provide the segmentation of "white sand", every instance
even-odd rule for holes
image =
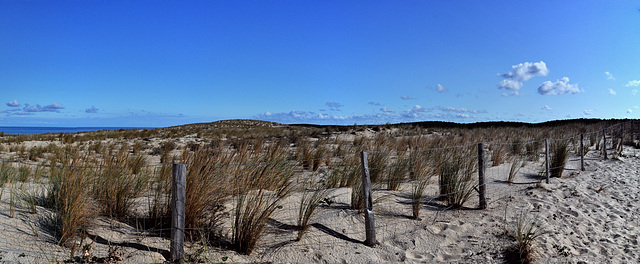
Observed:
[[[335,190],[335,203],[328,207],[323,205],[312,220],[313,225],[301,241],[295,241],[295,232],[290,230],[295,221],[299,194],[289,198],[283,208],[277,211],[257,249],[249,256],[218,248],[208,248],[203,254],[194,254],[201,246],[195,245],[186,249],[192,255],[208,262],[342,263],[382,263],[397,262],[420,263],[503,263],[504,249],[516,243],[504,230],[513,230],[518,216],[522,214],[538,223],[547,233],[535,242],[537,263],[640,263],[640,159],[637,150],[626,149],[626,157],[604,161],[594,150],[588,154],[585,173],[577,170],[579,164],[573,160],[562,178],[552,178],[550,184],[542,184],[542,188],[535,188],[535,180],[526,174],[535,174],[540,167],[540,163],[527,165],[516,178],[514,186],[504,183],[510,164],[487,168],[487,195],[489,202],[487,210],[464,209],[443,211],[436,201],[422,207],[421,220],[408,219],[411,211],[406,194],[409,188],[404,185],[404,192],[376,191],[374,197],[386,197],[374,207],[379,245],[371,248],[360,243],[364,240],[364,225],[362,216],[348,209],[349,189],[344,188]],[[36,226],[37,220],[46,210],[38,207],[39,215],[32,214],[24,207],[17,208],[13,218],[9,216],[9,193],[6,187],[0,205],[0,262],[17,263],[46,262],[69,259],[69,250],[55,245],[49,236]],[[168,239],[140,236],[133,227],[97,219],[97,226],[88,231],[94,236],[99,236],[110,243],[120,245],[119,251],[125,263],[158,263],[164,261],[163,255],[154,251],[169,251]],[[107,256],[108,243],[96,241],[92,253],[101,257]],[[425,203],[436,194],[437,186],[430,185]],[[465,206],[472,208],[477,207],[477,195]]]

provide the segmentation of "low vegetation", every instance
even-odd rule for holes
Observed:
[[[598,130],[614,121],[581,120],[541,124],[499,123],[457,124],[440,122],[366,126],[330,126],[290,125],[248,120],[232,120],[158,129],[142,129],[34,135],[5,135],[0,138],[0,188],[22,183],[37,182],[47,186],[47,191],[32,202],[48,208],[52,214],[42,218],[42,225],[54,235],[60,245],[74,247],[96,217],[104,217],[129,223],[146,232],[165,236],[170,223],[171,168],[174,163],[187,163],[186,211],[186,228],[189,241],[205,242],[210,246],[228,245],[245,254],[253,252],[282,207],[284,200],[300,197],[297,218],[288,223],[296,233],[297,240],[303,239],[323,201],[330,201],[329,195],[337,188],[350,189],[350,201],[343,201],[344,209],[359,213],[363,208],[361,151],[366,151],[374,195],[383,192],[404,193],[400,196],[411,208],[410,218],[418,219],[426,199],[433,201],[439,197],[442,206],[453,209],[464,207],[477,189],[477,142],[487,142],[487,166],[500,166],[511,161],[507,182],[511,184],[525,162],[538,162],[544,149],[544,138],[562,138],[566,135]],[[576,141],[557,140],[551,143],[551,176],[561,178],[570,149],[575,150]],[[540,234],[539,230],[523,221],[514,231],[523,259],[530,259],[531,245]],[[600,137],[591,132],[587,146],[600,144]],[[431,185],[439,194],[426,191]],[[625,144],[639,144],[629,139]]]

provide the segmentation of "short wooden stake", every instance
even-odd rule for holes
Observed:
[[[171,232],[170,249],[171,261],[175,262],[179,262],[183,259],[184,253],[185,210],[186,194],[186,164],[173,164],[173,169],[172,171],[173,175],[171,203],[172,203],[172,213]]]
[[[487,207],[486,197],[485,174],[485,170],[484,163],[485,165],[484,156],[484,150],[483,143],[478,143],[478,173],[479,179],[478,177],[479,193],[479,209],[486,209]]]
[[[546,183],[549,184],[550,182],[550,172],[549,167],[550,169],[549,158],[549,150],[548,139],[545,139],[545,160],[546,168],[545,172],[546,176]]]
[[[364,198],[365,227],[366,231],[366,239],[364,242],[365,245],[372,247],[377,243],[375,233],[375,225],[371,192],[371,185],[368,164],[366,151],[361,151],[362,177],[362,190]]]
[[[581,164],[581,171],[583,171],[585,170],[584,165],[584,134],[581,133],[580,136],[580,146]]]

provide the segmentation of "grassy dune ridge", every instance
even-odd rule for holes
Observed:
[[[598,149],[602,136],[597,134],[605,127],[609,128],[608,150],[614,155],[620,155],[623,143],[638,146],[632,134],[638,132],[638,121],[615,120],[577,119],[532,124],[511,122],[488,122],[469,124],[441,122],[422,122],[398,124],[341,126],[289,125],[253,120],[230,120],[163,128],[32,135],[0,136],[0,187],[22,183],[32,183],[46,187],[44,192],[30,194],[32,206],[42,207],[53,215],[41,221],[41,226],[54,237],[57,244],[70,248],[74,256],[87,242],[86,237],[96,218],[102,217],[135,226],[142,231],[165,237],[170,217],[170,163],[186,163],[188,167],[187,200],[187,233],[189,242],[230,249],[250,255],[260,243],[277,212],[287,203],[295,202],[300,215],[289,220],[292,232],[299,231],[296,240],[304,240],[302,234],[307,230],[320,203],[331,206],[332,189],[350,188],[350,209],[356,213],[362,210],[359,151],[368,150],[371,179],[375,189],[391,193],[408,191],[406,214],[419,221],[425,190],[431,185],[438,186],[440,203],[448,209],[464,208],[474,192],[477,169],[477,142],[486,142],[487,163],[496,166],[506,163],[513,164],[506,178],[511,184],[520,167],[540,161],[540,153],[544,151],[544,139],[552,139],[552,176],[561,177],[568,153],[579,153],[579,142],[574,137],[586,132],[585,146]]]

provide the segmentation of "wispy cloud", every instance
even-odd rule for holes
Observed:
[[[630,81],[624,86],[629,87],[635,87],[640,86],[640,80],[632,80],[634,81]]]
[[[615,78],[611,73],[607,71],[608,72],[603,73],[607,76],[607,80],[615,80]]]
[[[593,111],[591,110],[584,110],[583,113],[584,116],[589,116],[593,115]]]
[[[616,92],[616,91],[610,88],[609,90],[608,88],[609,94],[614,95],[618,94]]]
[[[444,87],[444,86],[439,83],[435,86],[427,86],[427,89],[431,89],[436,91],[440,93],[443,93],[448,91],[448,89]]]
[[[533,63],[529,62],[521,63],[517,65],[512,65],[512,71],[508,73],[502,74],[497,74],[504,79],[498,84],[498,88],[507,90],[512,92],[511,96],[512,95],[518,95],[518,91],[522,88],[523,82],[528,80],[535,76],[544,76],[548,75],[548,70],[545,63],[542,61]]]
[[[464,108],[446,107],[441,107],[427,108],[419,105],[415,105],[407,110],[400,111],[383,107],[377,112],[373,114],[363,115],[353,115],[349,116],[328,114],[305,111],[294,111],[278,113],[265,112],[254,116],[256,119],[285,123],[306,123],[329,124],[340,124],[367,123],[372,124],[390,122],[405,122],[429,120],[452,120],[465,121],[478,119],[475,113],[486,113],[486,110],[476,110]]]
[[[408,100],[417,99],[411,96],[406,96],[404,95],[400,97],[402,100]]]
[[[42,106],[38,104],[37,105],[33,105],[25,104],[24,108],[23,109],[24,112],[61,112],[58,110],[64,109],[64,105],[57,103],[53,103],[48,105]]]
[[[543,106],[545,107],[542,107],[543,110],[551,111],[553,109],[547,105]]]
[[[380,106],[382,105],[378,102],[368,102],[369,105]]]
[[[386,113],[394,113],[395,111],[396,110],[389,109],[386,107],[382,107],[380,110],[381,112]]]
[[[631,114],[633,112],[632,109],[627,109],[626,113]]]
[[[538,93],[542,95],[554,95],[565,94],[569,93],[570,94],[575,94],[583,91],[579,90],[578,84],[569,84],[569,77],[564,77],[559,80],[553,83],[549,81],[545,81],[538,89]]]
[[[20,105],[20,103],[16,100],[15,99],[11,101],[6,103],[7,106],[12,107],[19,107]]]
[[[345,106],[338,102],[326,102],[326,105],[331,109],[329,110],[336,111],[341,111],[340,108]]]
[[[84,111],[87,113],[96,113],[100,110],[94,106],[92,106]]]

